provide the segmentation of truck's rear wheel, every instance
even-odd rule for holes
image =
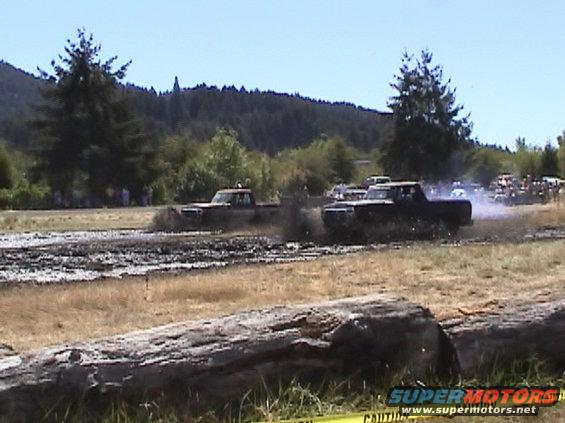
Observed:
[[[443,218],[441,218],[434,222],[434,236],[440,238],[451,238],[457,235],[459,229],[459,225],[455,224],[452,220]]]

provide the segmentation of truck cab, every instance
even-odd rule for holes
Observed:
[[[185,220],[186,226],[196,229],[203,228],[225,228],[230,226],[235,227],[239,225],[243,225],[276,218],[280,212],[280,205],[275,203],[269,204],[258,204],[253,191],[249,189],[238,188],[236,189],[225,189],[217,191],[209,203],[191,203],[181,208],[181,214]]]
[[[220,204],[227,205],[232,208],[252,208],[256,206],[255,197],[253,191],[246,189],[228,189],[224,190],[217,191],[211,201],[211,204]]]
[[[428,200],[418,182],[394,182],[371,186],[362,200],[336,202],[325,206],[322,211],[323,221],[327,229],[339,231],[350,229],[358,231],[380,226],[393,222],[425,222],[431,225],[443,224],[450,228],[450,232],[456,232],[459,226],[471,224],[472,205],[467,199],[437,200]]]

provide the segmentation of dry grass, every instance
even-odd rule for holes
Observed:
[[[428,307],[440,318],[472,313],[495,307],[506,300],[561,297],[565,294],[565,242],[553,241],[514,245],[508,244],[449,247],[423,245],[407,249],[360,253],[352,255],[328,257],[311,262],[233,267],[218,270],[152,277],[147,281],[142,277],[71,285],[11,288],[0,292],[0,342],[8,343],[18,350],[26,350],[52,344],[110,335],[172,322],[222,315],[246,309],[278,304],[301,303],[378,292],[396,293]]]
[[[527,229],[551,226],[560,226],[565,225],[565,202],[559,203],[551,203],[544,205],[535,205],[511,207],[506,207],[501,205],[489,206],[482,210],[485,215],[482,219],[476,219],[472,227],[463,227],[460,234],[465,237],[482,237],[492,235],[501,235],[509,237],[523,233]],[[492,213],[492,217],[487,216]]]
[[[517,214],[530,216],[530,221],[538,223],[540,225],[556,225],[565,223],[565,200],[557,203],[550,203],[543,205],[536,205],[516,207],[515,209]]]
[[[154,215],[159,208],[155,207],[132,207],[128,208],[96,209],[58,210],[26,211],[0,211],[0,232],[8,232],[51,231],[94,230],[127,229],[143,229],[148,227]]]

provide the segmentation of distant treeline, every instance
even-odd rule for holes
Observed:
[[[131,87],[127,87],[127,93],[134,111],[149,126],[162,134],[182,132],[198,140],[210,139],[218,127],[229,127],[238,133],[240,142],[248,148],[272,154],[287,148],[304,146],[321,135],[336,136],[347,139],[349,144],[360,149],[367,150],[383,144],[392,134],[393,123],[391,114],[382,113],[357,107],[351,104],[326,102],[308,99],[299,95],[279,94],[274,92],[248,91],[244,88],[226,87],[221,88],[209,87],[203,84],[190,89],[181,89],[176,79],[173,91],[158,95],[155,91]]]
[[[182,90],[176,77],[171,91],[161,93],[123,83],[130,61],[118,67],[114,58],[102,62],[99,57],[101,46],[80,29],[77,40],[68,42],[64,52],[39,79],[0,61],[0,208],[48,208],[53,206],[86,207],[132,204],[161,204],[209,199],[216,189],[242,184],[253,188],[261,199],[269,199],[304,189],[313,195],[320,195],[334,183],[355,183],[372,174],[389,174],[392,178],[432,181],[468,180],[487,186],[499,173],[510,172],[520,177],[565,176],[565,135],[558,137],[559,149],[549,143],[542,149],[530,145],[522,138],[516,139],[516,151],[481,144],[473,137],[470,117],[456,101],[455,90],[444,80],[441,66],[433,64],[431,52],[424,50],[418,59],[405,54],[401,68],[391,84],[396,91],[387,104],[394,114],[386,114],[343,103],[330,103],[292,95],[230,87],[219,88],[202,85]],[[127,201],[116,201],[116,193],[126,193]]]
[[[192,88],[181,89],[176,78],[171,91],[162,93],[132,85],[121,86],[122,93],[127,99],[132,111],[141,121],[146,131],[159,138],[181,133],[200,141],[210,139],[218,128],[231,128],[237,132],[239,141],[247,148],[273,154],[287,148],[307,145],[314,139],[323,135],[340,137],[347,140],[350,145],[363,150],[369,150],[382,144],[391,137],[393,128],[392,115],[362,108],[347,103],[333,103],[309,99],[296,94],[292,95],[230,87],[219,88],[202,84]],[[30,121],[37,115],[36,107],[42,103],[41,89],[50,83],[22,71],[4,62],[0,62],[0,138],[27,149],[32,143],[33,133]]]

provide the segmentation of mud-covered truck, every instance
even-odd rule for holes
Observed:
[[[415,182],[391,182],[370,187],[363,200],[354,201],[340,201],[324,206],[322,210],[322,218],[325,226],[331,233],[339,233],[352,232],[361,233],[393,223],[415,223],[446,228],[451,233],[455,233],[460,226],[472,224],[472,206],[470,201],[463,199],[435,200],[428,200],[420,185]]]
[[[189,227],[200,228],[223,228],[247,224],[272,221],[280,216],[281,208],[280,204],[276,203],[256,203],[254,192],[249,189],[225,189],[216,192],[210,203],[195,203],[189,204],[181,208],[181,214],[184,220],[185,225]]]

